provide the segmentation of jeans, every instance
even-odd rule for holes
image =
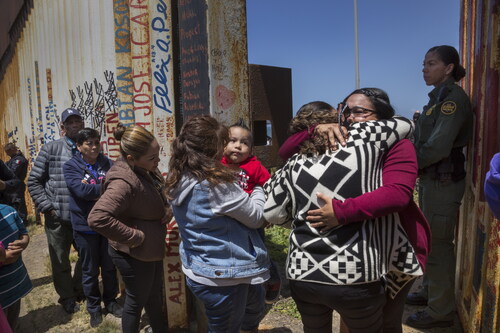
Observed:
[[[143,308],[148,316],[151,327],[154,333],[160,333],[167,332],[166,314],[164,312],[162,287],[163,279],[163,261],[146,262],[134,258],[125,253],[116,250],[108,245],[108,251],[114,264],[120,272],[126,287],[126,295],[122,318],[122,333],[135,333],[139,332],[140,319]]]
[[[386,300],[386,296],[381,281],[351,285],[330,285],[290,280],[290,286],[292,298],[294,299],[300,312],[305,333],[332,333],[332,311],[334,310],[338,312],[348,327],[350,333],[373,333],[382,332],[383,322],[383,310]]]
[[[230,333],[238,333],[242,330],[251,330],[257,328],[264,314],[265,304],[264,300],[265,292],[262,284],[258,285],[242,284],[231,286],[209,286],[198,283],[186,277],[187,285],[193,294],[204,304],[206,314],[208,321],[208,333],[215,333],[225,332]]]
[[[74,231],[74,239],[77,246],[79,255],[82,261],[82,279],[83,291],[87,300],[87,309],[89,313],[97,312],[101,312],[101,293],[99,287],[99,275],[101,270],[103,289],[102,300],[105,306],[114,301],[118,293],[118,284],[115,265],[113,263],[108,253],[108,240],[100,234],[88,234]]]
[[[82,278],[81,257],[77,261],[73,275],[71,265],[69,258],[70,250],[73,243],[73,230],[70,222],[61,220],[59,218],[50,216],[49,214],[45,214],[45,230],[47,238],[50,258],[52,270],[53,282],[56,291],[59,296],[59,303],[63,303],[73,301],[82,293]]]

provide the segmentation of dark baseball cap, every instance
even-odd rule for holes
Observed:
[[[81,115],[77,109],[72,108],[68,108],[62,112],[61,119],[62,123],[66,122],[67,119],[72,116],[77,116],[83,119]]]

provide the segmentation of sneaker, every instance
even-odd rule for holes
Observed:
[[[80,309],[80,305],[73,300],[70,300],[66,301],[61,304],[66,312],[69,314],[72,314],[78,312]]]
[[[406,325],[414,328],[421,329],[428,329],[437,327],[441,328],[450,327],[454,325],[453,320],[441,320],[435,319],[429,315],[426,311],[418,311],[407,318],[405,322]]]
[[[426,306],[428,301],[426,297],[422,296],[421,293],[415,292],[416,293],[411,293],[407,295],[405,302],[406,304],[413,305]]]
[[[280,294],[281,284],[280,280],[276,282],[270,282],[266,283],[265,288],[266,288],[265,301],[266,304],[272,304],[278,301]]]
[[[113,315],[118,318],[120,318],[122,317],[123,309],[121,305],[119,305],[116,301],[112,301],[114,302],[109,303],[106,307],[107,312],[112,314]]]
[[[101,324],[103,320],[102,315],[103,314],[99,311],[95,312],[88,313],[90,314],[90,326],[94,328]]]

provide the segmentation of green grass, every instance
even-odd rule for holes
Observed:
[[[281,300],[275,303],[270,311],[282,313],[297,319],[301,319],[301,317],[296,305],[295,301],[290,297]]]
[[[287,252],[288,254],[289,237],[291,230],[275,226],[266,229],[266,245],[271,259],[279,266],[284,267],[286,264]],[[297,319],[301,318],[294,301],[291,297],[287,297],[280,300],[273,305],[270,311],[287,315]]]
[[[269,254],[272,260],[277,262],[284,263],[286,259],[288,251],[288,241],[291,230],[275,226],[265,229],[266,237],[266,243]]]

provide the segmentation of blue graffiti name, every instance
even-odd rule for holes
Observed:
[[[162,64],[156,64],[153,74],[153,77],[156,82],[153,97],[155,106],[169,113],[172,113],[171,106],[171,101],[169,94],[167,75],[169,74],[168,66],[171,60],[170,47],[170,30],[166,27],[165,22],[167,18],[167,5],[163,0],[159,0],[159,4],[156,7],[159,15],[154,18],[151,23],[151,26],[154,31],[161,33],[165,33],[165,39],[158,38],[152,47],[154,55],[158,54]],[[166,59],[160,56],[160,52],[166,54]],[[157,50],[155,53],[154,51],[156,45]]]

